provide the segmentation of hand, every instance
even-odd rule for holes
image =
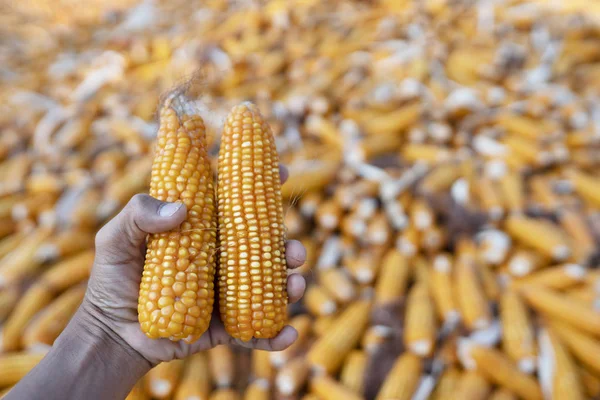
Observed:
[[[247,343],[232,338],[226,332],[215,307],[208,331],[192,344],[187,344],[182,341],[174,342],[167,339],[154,340],[149,338],[140,330],[137,313],[139,286],[144,264],[146,237],[148,233],[159,233],[175,228],[183,221],[186,215],[186,206],[179,203],[164,203],[147,195],[139,194],[132,198],[122,211],[102,228],[96,236],[96,256],[86,295],[77,317],[89,329],[101,329],[103,335],[107,335],[142,356],[153,366],[160,362],[185,357],[196,352],[209,349],[220,344],[233,343],[246,347],[275,351],[285,349],[297,339],[297,333],[294,328],[287,326],[274,339],[253,339]],[[297,268],[305,262],[306,251],[300,242],[292,240],[286,243],[286,259],[288,268]],[[298,274],[290,274],[287,283],[289,303],[297,302],[303,295],[306,284],[304,278]],[[281,167],[282,184],[287,178],[287,170]]]

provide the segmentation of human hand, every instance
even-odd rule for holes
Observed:
[[[140,329],[137,312],[139,286],[144,264],[146,240],[147,234],[167,231],[177,227],[186,217],[186,206],[180,203],[164,203],[147,195],[139,194],[132,198],[122,211],[102,228],[96,236],[96,256],[86,295],[81,307],[77,314],[80,324],[87,325],[89,330],[102,330],[102,334],[106,335],[144,358],[152,365],[186,356],[222,344],[233,343],[246,347],[274,351],[285,349],[297,339],[297,332],[290,326],[286,326],[274,339],[253,339],[247,343],[233,338],[226,333],[218,312],[218,306],[214,310],[209,328],[195,343],[173,342],[167,339],[149,339]],[[292,240],[286,243],[286,260],[289,269],[297,268],[305,262],[306,251],[300,242]],[[303,295],[306,284],[304,278],[298,274],[290,274],[287,283],[289,303],[297,302]],[[281,167],[282,184],[287,178],[288,174],[286,169]]]

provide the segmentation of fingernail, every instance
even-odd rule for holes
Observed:
[[[169,217],[173,215],[181,208],[182,204],[183,203],[164,203],[159,209],[158,214],[162,217]]]

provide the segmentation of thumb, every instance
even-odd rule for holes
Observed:
[[[96,236],[96,255],[106,262],[114,263],[123,262],[131,259],[131,257],[141,255],[140,251],[143,247],[147,234],[164,232],[178,227],[183,221],[187,214],[185,205],[181,203],[171,203],[163,202],[145,194],[136,194],[128,203],[121,212],[100,229]]]

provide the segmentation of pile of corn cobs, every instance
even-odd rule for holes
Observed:
[[[310,283],[303,303],[290,308],[291,323],[300,331],[300,341],[287,351],[272,354],[221,347],[183,361],[162,364],[141,381],[129,398],[294,399],[579,399],[600,397],[600,274],[597,270],[600,236],[600,28],[589,15],[563,14],[521,1],[293,1],[243,2],[178,0],[166,2],[145,2],[109,12],[91,4],[83,15],[69,14],[69,7],[50,8],[44,1],[27,11],[16,8],[2,15],[0,62],[0,389],[8,389],[36,364],[68,322],[82,298],[93,257],[94,233],[136,193],[147,191],[159,98],[177,85],[186,84],[208,126],[219,127],[227,110],[241,100],[254,100],[275,130],[279,153],[292,174],[283,189],[289,205],[286,211],[287,237],[301,240],[308,249],[308,261],[301,271]],[[214,149],[218,146],[219,130],[210,130]]]

